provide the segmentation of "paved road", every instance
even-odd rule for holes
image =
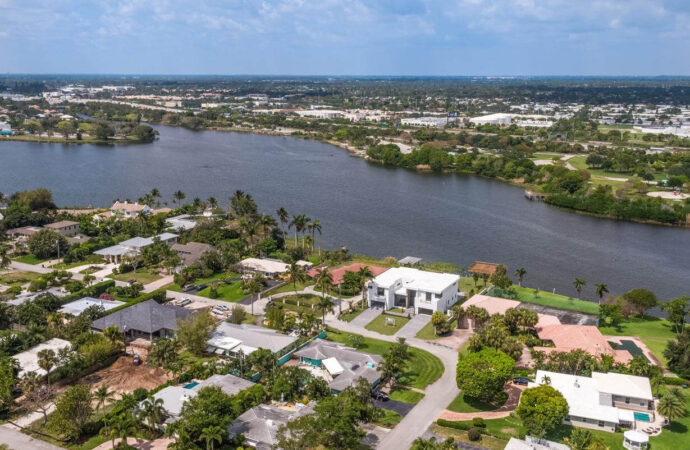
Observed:
[[[374,400],[374,405],[380,408],[396,412],[404,417],[415,407],[415,404],[406,403],[398,401],[392,400],[383,401],[379,400]]]
[[[410,338],[406,340],[410,346],[428,351],[438,357],[444,365],[444,372],[438,380],[425,388],[425,396],[402,420],[392,431],[382,438],[377,448],[385,450],[397,450],[408,449],[416,438],[423,435],[429,427],[445,408],[460,392],[456,384],[455,371],[458,359],[457,352],[446,347],[436,345],[417,338]],[[397,341],[396,336],[387,336],[371,331],[352,323],[340,321],[330,313],[326,318],[327,325],[348,332],[360,334],[366,337],[393,342]]]
[[[377,308],[368,308],[351,321],[352,326],[363,327],[365,326],[379,315],[381,314],[382,310]]]
[[[7,444],[11,450],[61,450],[61,448],[51,444],[31,437],[22,433],[15,428],[8,424],[0,426],[0,443]]]
[[[411,338],[415,337],[418,332],[431,320],[429,315],[418,314],[413,316],[412,316],[411,320],[400,329],[395,335],[397,337]]]

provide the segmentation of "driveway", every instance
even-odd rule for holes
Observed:
[[[382,310],[377,308],[368,308],[365,310],[350,322],[352,326],[359,327],[364,327],[370,322],[376,318],[377,316],[381,314]]]
[[[388,401],[374,400],[374,406],[384,409],[395,412],[399,414],[404,417],[417,405],[414,404],[406,403],[389,399]]]
[[[431,316],[422,314],[417,314],[412,317],[410,321],[401,328],[395,335],[397,337],[411,338],[415,337],[418,332],[430,321]]]
[[[10,449],[15,450],[22,450],[26,449],[37,450],[61,450],[61,448],[49,443],[31,437],[22,433],[15,428],[8,424],[0,426],[0,443],[7,444]]]

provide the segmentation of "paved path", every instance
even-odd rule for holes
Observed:
[[[364,327],[379,315],[381,314],[382,310],[377,308],[369,308],[365,310],[350,322],[352,326],[360,327]]]
[[[462,413],[446,410],[438,417],[441,419],[452,421],[467,421],[477,417],[487,420],[507,417],[517,408],[522,391],[527,388],[526,386],[510,384],[505,388],[508,394],[508,398],[505,404],[498,409],[493,411]]]
[[[411,320],[400,329],[395,335],[397,337],[411,338],[415,337],[418,332],[430,321],[430,316],[421,314],[416,315],[412,316]]]
[[[416,338],[410,338],[406,340],[410,346],[425,350],[437,356],[442,362],[444,366],[444,371],[441,377],[425,389],[425,396],[402,420],[393,430],[381,438],[376,448],[386,450],[397,450],[408,449],[416,438],[422,435],[445,408],[459,393],[455,378],[455,370],[458,359],[457,352],[446,347],[435,345],[429,342]],[[352,322],[339,321],[332,313],[325,318],[328,325],[346,332],[356,333],[371,338],[392,342],[398,341],[395,336],[386,336],[366,329]]]
[[[174,279],[174,275],[167,275],[158,280],[152,282],[144,286],[143,291],[145,293],[149,293],[154,291],[168,284],[173,283]]]
[[[15,450],[61,450],[61,448],[49,443],[31,437],[22,433],[15,428],[8,424],[0,426],[0,443],[7,444],[10,449]]]

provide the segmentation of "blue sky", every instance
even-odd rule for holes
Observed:
[[[129,73],[152,74],[474,75],[690,75],[690,0],[243,0],[0,0],[0,73]]]

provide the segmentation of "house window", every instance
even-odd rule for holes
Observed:
[[[384,296],[385,290],[384,288],[377,288],[377,296]]]
[[[431,293],[428,293],[427,291],[426,296],[426,301],[429,302],[431,301]]]
[[[599,427],[604,427],[604,423],[603,421],[599,421],[598,424]]]
[[[435,299],[441,299],[441,296],[443,295],[439,294],[435,294]]]
[[[628,404],[630,403],[630,398],[628,397],[625,398],[625,403]]]
[[[646,402],[644,400],[640,400],[640,406],[646,406]]]

